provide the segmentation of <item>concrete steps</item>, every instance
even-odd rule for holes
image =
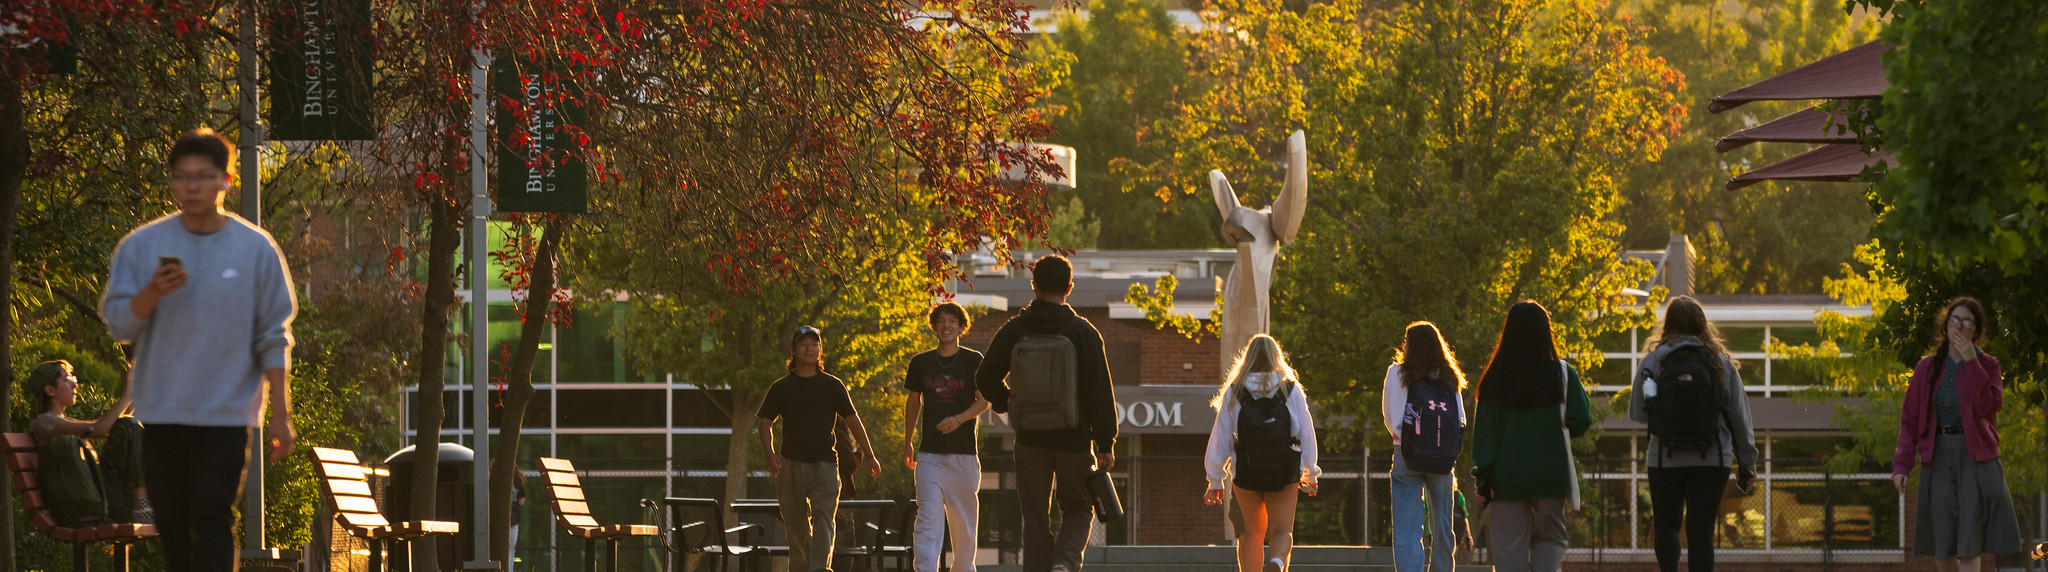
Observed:
[[[1229,546],[1099,546],[1089,548],[1084,558],[1084,570],[1088,572],[1236,572],[1234,548]],[[1391,548],[1343,546],[1306,546],[1293,548],[1291,572],[1394,572]],[[1021,572],[1021,565],[984,565],[977,567],[983,572]],[[1460,565],[1455,572],[1492,572],[1492,566]]]

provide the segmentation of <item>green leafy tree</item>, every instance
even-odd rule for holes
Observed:
[[[1899,253],[1913,262],[1955,268],[1978,262],[1992,264],[2012,275],[2032,275],[2048,257],[2048,138],[2048,98],[2040,97],[2040,86],[2048,82],[2048,4],[2018,0],[1978,0],[1947,2],[1858,0],[1854,1],[1890,14],[1881,38],[1900,47],[1884,56],[1888,86],[1875,122],[1885,149],[1895,152],[1899,163],[1874,187],[1874,199],[1887,207],[1874,234],[1889,241],[1916,243]]]
[[[631,294],[633,305],[620,329],[624,351],[640,373],[672,373],[678,380],[708,388],[730,390],[730,400],[719,406],[731,422],[725,497],[728,501],[744,495],[747,472],[765,466],[751,460],[756,413],[769,385],[786,373],[791,332],[799,325],[815,325],[825,330],[826,370],[848,382],[873,445],[885,447],[900,441],[901,369],[911,355],[931,344],[923,323],[932,296],[919,259],[909,248],[870,259],[841,262],[837,275],[769,281],[748,297],[729,296],[717,274],[707,269],[712,253],[702,252],[675,259],[645,256],[629,233],[597,233],[570,241],[568,283],[579,292],[606,289]],[[899,473],[900,465],[883,463],[898,493],[908,480]]]
[[[2040,383],[2048,372],[2048,309],[2038,302],[2048,295],[2048,266],[2040,220],[2048,199],[2041,158],[2048,148],[2032,135],[2048,124],[2048,106],[2034,89],[2045,69],[2040,57],[2048,45],[2040,32],[2048,9],[2036,3],[2001,0],[1931,3],[1914,0],[1855,0],[1848,5],[1868,8],[1889,17],[1879,37],[1897,46],[1884,57],[1889,89],[1878,103],[1844,106],[1864,148],[1883,148],[1897,153],[1898,167],[1865,171],[1875,182],[1869,200],[1878,217],[1870,258],[1883,260],[1881,278],[1903,286],[1903,296],[1877,314],[1872,346],[1902,365],[1913,364],[1937,329],[1932,320],[1952,297],[1974,296],[1987,305],[1986,329],[1993,341],[1986,349],[1999,357],[2009,392],[2007,411],[2044,404]],[[2032,444],[2021,451],[2048,449],[2048,432],[2028,430],[2007,438],[2007,442]],[[2032,458],[2019,472],[2030,480],[2040,461]]]
[[[1607,11],[1640,24],[1645,32],[1640,45],[1685,76],[1681,100],[1689,105],[1681,115],[1679,131],[1658,159],[1629,168],[1621,186],[1622,203],[1612,217],[1623,225],[1622,244],[1636,248],[1662,248],[1670,234],[1686,234],[1699,254],[1694,278],[1696,291],[1712,293],[1818,293],[1822,280],[1850,259],[1855,246],[1865,241],[1873,218],[1860,185],[1766,184],[1736,192],[1722,190],[1727,178],[1805,151],[1805,145],[1758,144],[1719,154],[1714,148],[1717,138],[1809,106],[1812,102],[1758,102],[1714,115],[1703,105],[1712,97],[1872,40],[1876,32],[1875,18],[1853,16],[1831,0],[1744,0],[1732,3],[1709,0],[1635,0],[1617,3]]]
[[[1195,68],[1217,84],[1191,97],[1177,130],[1185,159],[1170,174],[1184,178],[1217,166],[1230,175],[1248,205],[1264,205],[1278,189],[1284,137],[1292,128],[1307,130],[1311,165],[1308,214],[1299,241],[1283,250],[1273,293],[1273,328],[1323,404],[1376,426],[1379,379],[1409,320],[1437,321],[1472,373],[1482,366],[1506,306],[1519,299],[1536,299],[1551,309],[1562,345],[1583,368],[1601,361],[1590,340],[1601,333],[1648,325],[1648,311],[1620,291],[1643,283],[1651,269],[1619,258],[1621,228],[1609,219],[1627,168],[1655,159],[1681,118],[1681,76],[1639,45],[1644,29],[1606,14],[1592,1],[1477,1],[1378,6],[1352,1],[1313,3],[1298,11],[1262,2],[1220,2],[1194,43]],[[1380,431],[1365,431],[1366,438],[1385,443]]]
[[[1913,297],[1905,276],[1887,262],[1888,255],[1873,244],[1858,249],[1857,258],[1870,269],[1825,281],[1827,293],[1845,305],[1871,307],[1872,316],[1851,316],[1824,309],[1815,318],[1822,341],[1815,344],[1788,345],[1773,340],[1771,350],[1789,366],[1818,375],[1822,383],[1794,395],[1802,401],[1834,404],[1834,425],[1852,432],[1853,439],[1828,461],[1832,469],[1841,472],[1862,472],[1873,463],[1888,467],[1897,443],[1899,413],[1915,362],[1934,348],[1933,310],[1903,308]],[[1997,421],[2009,487],[2016,498],[2031,494],[2044,486],[2043,457],[2043,418],[2015,404],[2037,405],[2042,390],[2040,377],[2006,367],[2006,356],[2025,354],[2025,327],[2017,328],[2002,319],[1985,323],[1988,340],[1982,349],[1997,357],[2005,368],[2007,406]],[[1928,326],[1894,331],[1892,321],[1911,314],[1930,316]],[[1987,300],[1994,308],[2008,304],[2009,300]],[[1844,402],[1843,397],[1860,398],[1860,402]]]
[[[1065,247],[1086,246],[1107,249],[1205,248],[1213,246],[1218,218],[1206,195],[1196,196],[1154,173],[1150,166],[1173,159],[1172,134],[1184,95],[1202,80],[1190,74],[1185,60],[1190,35],[1168,15],[1168,4],[1160,0],[1092,0],[1086,16],[1064,11],[1054,17],[1056,31],[1033,42],[1027,57],[1060,72],[1052,78],[1050,94],[1043,103],[1058,134],[1048,141],[1074,147],[1078,153],[1076,194],[1085,208],[1085,221],[1098,232],[1087,244],[1060,244]]]

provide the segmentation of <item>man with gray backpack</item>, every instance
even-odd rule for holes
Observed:
[[[995,412],[1006,413],[1017,436],[1014,456],[1023,522],[1023,572],[1078,572],[1094,524],[1087,480],[1091,472],[1113,467],[1117,422],[1114,392],[1100,332],[1064,302],[1073,287],[1071,263],[1061,255],[1046,255],[1032,265],[1034,301],[996,333],[976,374],[976,386]],[[1049,499],[1057,492],[1062,525],[1057,537],[1051,532]]]

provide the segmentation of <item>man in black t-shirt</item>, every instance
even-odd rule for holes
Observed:
[[[906,395],[903,453],[905,466],[915,470],[918,512],[914,528],[914,571],[938,572],[948,520],[951,524],[956,572],[974,572],[979,488],[981,472],[977,454],[977,417],[991,405],[980,396],[974,381],[983,356],[974,350],[961,348],[957,342],[970,325],[965,310],[954,302],[934,306],[928,315],[929,324],[938,341],[938,348],[914,356],[907,369],[904,385]],[[913,449],[912,441],[922,428],[921,445]]]
[[[822,371],[822,332],[813,326],[799,327],[792,338],[789,373],[772,384],[759,410],[757,424],[769,471],[778,477],[780,504],[790,552],[790,570],[801,572],[830,571],[834,541],[836,511],[841,481],[838,471],[833,427],[842,417],[852,433],[871,476],[879,478],[880,466],[842,380]],[[773,424],[779,417],[784,422],[781,451],[774,447]]]

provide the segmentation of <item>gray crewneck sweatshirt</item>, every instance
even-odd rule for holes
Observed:
[[[1725,387],[1724,420],[1718,455],[1711,456],[1706,452],[1675,452],[1668,456],[1663,454],[1657,436],[1650,436],[1646,453],[1649,467],[1656,468],[1702,466],[1730,467],[1731,463],[1754,467],[1757,455],[1753,432],[1752,419],[1743,382],[1732,360],[1724,354],[1721,362]],[[1644,393],[1645,377],[1654,379],[1661,367],[1661,360],[1674,349],[1679,347],[1701,345],[1696,339],[1687,337],[1661,345],[1642,359],[1640,368],[1633,377],[1628,417],[1634,421],[1647,424],[1648,418]]]
[[[174,213],[140,227],[126,236],[115,249],[100,309],[116,340],[134,343],[131,389],[137,419],[145,423],[227,427],[258,426],[263,403],[263,372],[271,368],[290,369],[291,323],[296,311],[294,288],[280,250],[267,232],[230,213],[223,229],[205,234],[190,232]],[[148,285],[162,256],[179,256],[188,275],[186,285],[162,297],[147,320],[137,318],[131,308],[132,299]]]

